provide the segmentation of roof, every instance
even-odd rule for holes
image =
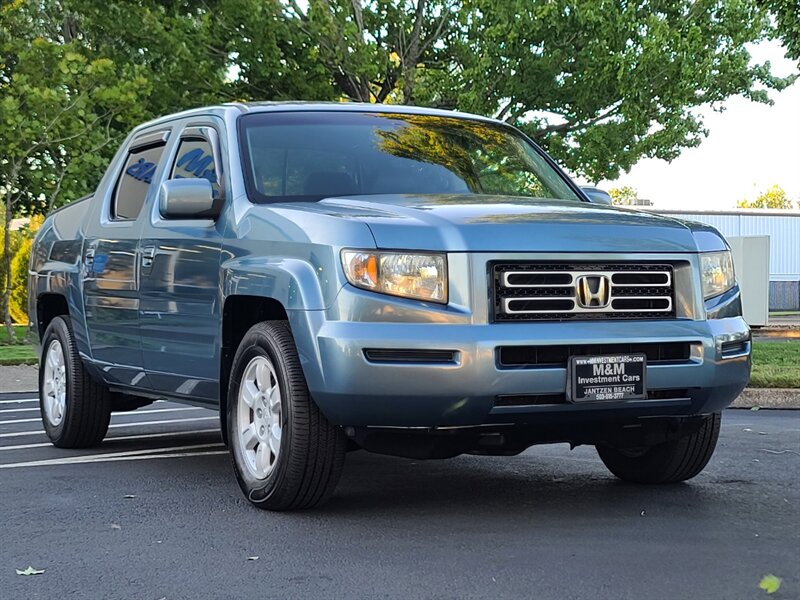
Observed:
[[[182,118],[213,114],[227,113],[234,111],[241,113],[278,112],[296,111],[359,112],[425,115],[471,119],[501,124],[501,121],[480,115],[442,109],[403,105],[348,102],[289,101],[277,102],[236,102],[199,107],[180,112],[162,116],[142,124],[135,129],[139,129]]]

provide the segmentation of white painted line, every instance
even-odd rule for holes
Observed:
[[[6,400],[0,400],[0,405],[11,404],[26,403],[35,402],[39,402],[39,398],[34,398],[30,399],[26,399]]]
[[[27,423],[40,422],[42,418],[38,417],[36,418],[18,419],[12,420],[0,421],[0,425],[5,425],[17,423]]]
[[[209,433],[219,433],[219,429],[205,429],[201,430],[194,430],[171,432],[148,434],[121,436],[106,438],[103,440],[103,444],[118,441],[127,441],[169,437]],[[9,446],[0,446],[0,451],[11,450],[20,450],[44,447],[53,447],[52,442],[46,442],[42,443],[38,443]]]
[[[178,408],[171,408],[141,411],[137,410],[123,413],[113,413],[111,417],[124,416],[136,416],[146,414],[150,414],[168,412],[173,412],[195,410],[207,410],[200,407],[182,407]],[[0,425],[6,425],[18,423],[29,423],[41,421],[41,418],[28,418],[26,419],[17,419],[0,421]]]
[[[181,407],[146,410],[137,409],[132,411],[120,412],[112,412],[112,418],[116,416],[134,416],[146,414],[150,414],[168,412],[172,412],[194,410],[210,410],[201,407],[189,406],[179,406]]]
[[[110,428],[117,428],[138,426],[145,425],[155,425],[181,423],[209,420],[218,420],[219,416],[212,416],[208,417],[197,417],[182,419],[175,419],[155,421],[150,421],[130,423],[113,424],[108,427]],[[25,436],[27,435],[44,434],[43,430],[7,433],[0,433],[0,438]]]
[[[112,413],[112,416],[124,416],[130,414],[150,414],[160,412],[183,410],[193,410],[204,409],[204,407],[184,406],[183,407],[167,408],[162,409],[144,410],[137,409],[133,411],[116,411]],[[22,408],[0,409],[0,415],[3,415],[7,413],[32,412],[39,412],[41,408],[37,407],[38,408]]]
[[[22,403],[39,402],[39,398],[38,397],[34,398],[21,399],[5,400],[0,400],[0,405]],[[168,402],[169,401],[163,400],[155,400],[154,403]]]
[[[44,460],[13,463],[4,464],[0,464],[0,469],[4,469],[25,467],[46,466],[69,464],[78,464],[90,462],[98,462],[111,458],[128,457],[158,454],[168,452],[217,448],[221,446],[221,442],[211,444],[203,444],[180,446],[169,448],[162,448],[130,451],[124,452],[86,455]]]
[[[165,454],[161,454],[140,456],[118,457],[112,457],[96,460],[86,461],[78,464],[88,464],[106,462],[128,461],[143,460],[178,458],[204,456],[226,455],[230,452],[226,450],[221,450],[219,451],[205,451]]]

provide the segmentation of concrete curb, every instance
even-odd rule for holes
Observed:
[[[733,402],[732,407],[737,408],[750,408],[755,407],[775,409],[800,409],[800,389],[766,388],[746,388],[738,398]]]

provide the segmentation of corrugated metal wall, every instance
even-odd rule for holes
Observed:
[[[785,211],[747,211],[716,212],[651,210],[657,213],[708,224],[716,228],[725,236],[741,236],[770,235],[770,281],[800,281],[800,213]]]

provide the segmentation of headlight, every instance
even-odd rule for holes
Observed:
[[[718,252],[701,254],[701,276],[704,300],[721,294],[730,289],[735,283],[735,279],[733,263],[731,255],[729,251]]]
[[[386,294],[447,304],[447,277],[445,256],[440,254],[413,254],[350,250],[343,250],[341,256],[344,270],[347,280],[356,287]]]

